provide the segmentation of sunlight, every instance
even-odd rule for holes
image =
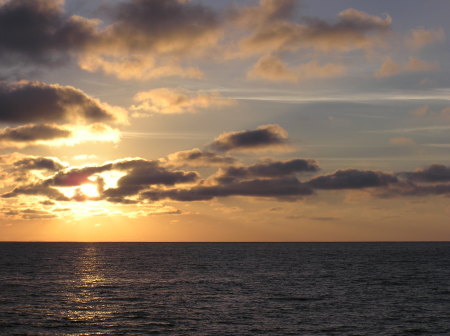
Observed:
[[[100,196],[98,189],[96,184],[92,184],[88,183],[90,184],[84,184],[80,185],[79,189],[81,192],[81,193],[90,198],[95,198]]]

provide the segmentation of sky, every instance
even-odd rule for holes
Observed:
[[[446,0],[423,1],[309,0],[209,1],[191,0],[1,0],[0,13],[0,241],[441,241],[450,239],[450,45],[450,3]]]

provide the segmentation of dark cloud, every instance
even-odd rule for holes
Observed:
[[[130,170],[127,175],[121,177],[118,181],[118,187],[105,190],[104,195],[107,197],[119,198],[125,196],[135,195],[140,191],[154,185],[172,186],[176,184],[185,183],[191,183],[197,181],[199,178],[198,172],[173,171],[161,166],[158,161],[147,161],[144,165],[141,161],[138,166]]]
[[[88,179],[93,175],[108,170],[113,166],[110,163],[109,165],[99,166],[92,166],[80,168],[75,168],[64,171],[61,171],[45,181],[44,184],[50,186],[69,187],[82,185],[82,184],[92,182]]]
[[[89,178],[96,174],[111,170],[130,170],[148,167],[151,162],[143,159],[124,159],[106,163],[102,165],[92,165],[79,168],[71,168],[60,171],[50,178],[43,182],[47,185],[66,187],[78,186],[85,183],[92,182]],[[99,179],[98,183],[102,189],[103,187],[103,180]]]
[[[53,64],[67,60],[71,51],[80,51],[95,41],[97,21],[75,16],[68,17],[64,13],[61,5],[63,1],[51,0],[11,0],[1,2],[0,9],[0,57],[3,61],[12,62],[22,61],[43,64]]]
[[[13,166],[18,169],[31,170],[39,170],[58,171],[64,168],[64,165],[58,160],[50,158],[40,157],[28,157],[21,160],[14,162]]]
[[[86,183],[93,183],[93,176],[108,171],[115,170],[126,171],[126,174],[117,181],[118,187],[106,189],[102,177],[97,175],[95,182],[101,196],[113,202],[127,202],[123,197],[136,195],[141,191],[153,185],[160,185],[171,186],[182,183],[191,183],[197,181],[199,177],[198,172],[189,172],[178,170],[172,170],[166,167],[161,166],[159,161],[150,161],[142,159],[126,159],[95,166],[89,166],[78,168],[66,169],[57,173],[43,182],[46,186],[69,187],[79,186]],[[77,200],[82,200],[82,195],[77,195]],[[130,203],[135,201],[128,200]]]
[[[364,171],[353,169],[349,169],[345,170],[339,170],[331,174],[315,177],[307,183],[316,189],[359,189],[364,188],[386,186],[389,184],[397,182],[397,178],[392,174],[379,171]]]
[[[404,177],[409,180],[413,181],[426,182],[437,182],[450,181],[450,167],[440,164],[433,164],[428,167],[423,169],[419,169],[413,172],[404,172],[399,174],[399,176]]]
[[[22,82],[10,83],[4,82],[0,84],[0,123],[24,123],[49,122],[67,122],[82,121],[86,122],[109,121],[123,121],[126,117],[124,111],[120,109],[101,102],[87,95],[82,91],[70,86],[62,86],[55,84],[49,84],[38,82],[32,82],[20,81]]]
[[[319,167],[316,161],[312,160],[298,159],[291,159],[293,160],[281,161],[264,161],[248,166],[236,166],[224,168],[222,169],[216,174],[215,179],[221,183],[228,183],[237,179],[260,178],[258,177],[277,178],[292,175],[301,172],[311,172],[318,171]]]
[[[431,184],[422,185],[409,182],[399,182],[399,183],[391,185],[387,187],[380,190],[375,191],[374,195],[381,198],[404,197],[413,196],[421,197],[419,196],[440,195],[445,195],[450,196],[450,184],[445,183]]]
[[[221,166],[233,164],[237,161],[235,158],[228,156],[223,156],[213,152],[205,150],[201,150],[197,148],[185,151],[181,151],[168,155],[168,159],[167,164],[177,166],[189,166],[193,167],[214,166]]]
[[[153,200],[170,199],[180,201],[192,201],[209,200],[218,197],[241,196],[266,197],[278,198],[293,197],[297,197],[309,195],[313,193],[312,189],[306,184],[300,182],[295,178],[290,177],[288,178],[266,179],[259,179],[236,182],[222,185],[204,186],[200,185],[187,189],[151,190],[141,193],[142,198]]]
[[[107,36],[111,39],[111,43],[125,46],[127,50],[142,51],[152,50],[162,53],[171,52],[186,52],[209,42],[209,37],[219,26],[219,18],[217,14],[207,7],[187,1],[169,0],[130,0],[119,4],[113,11],[114,23],[107,29]]]
[[[45,196],[51,199],[61,201],[70,201],[67,197],[56,189],[50,187],[42,184],[37,184],[35,185],[31,185],[20,187],[15,188],[11,191],[0,196],[3,198],[9,198],[16,197],[20,195],[39,196]]]
[[[35,125],[31,124],[12,128],[6,128],[0,131],[0,146],[3,144],[9,145],[13,145],[15,143],[28,143],[32,144],[37,141],[46,141],[64,138],[67,138],[71,136],[71,132],[63,128],[59,127],[55,125],[45,124],[41,124]]]
[[[7,217],[13,217],[23,219],[50,219],[55,218],[57,217],[53,214],[49,212],[40,210],[32,209],[20,209],[16,210],[11,210],[3,211],[3,215]]]
[[[229,151],[248,151],[281,150],[285,150],[289,147],[288,145],[287,132],[279,125],[271,124],[273,125],[266,125],[258,127],[256,130],[250,130],[230,132],[224,133],[215,139],[208,147],[214,150],[226,152]]]
[[[339,219],[340,218],[334,217],[310,217],[309,219],[317,221],[335,221]]]

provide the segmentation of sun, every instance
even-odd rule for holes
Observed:
[[[99,197],[100,195],[96,184],[92,184],[88,183],[90,184],[81,184],[79,188],[82,193],[88,197],[91,198]]]

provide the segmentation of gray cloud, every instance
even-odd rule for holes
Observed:
[[[118,43],[125,46],[129,50],[145,51],[152,50],[162,52],[185,52],[199,47],[210,34],[219,27],[219,18],[216,13],[204,6],[183,1],[171,0],[131,0],[120,4],[112,10],[114,21],[107,32],[113,44]]]
[[[69,201],[69,199],[63,194],[57,190],[48,186],[41,184],[37,184],[35,185],[31,185],[20,187],[15,188],[11,191],[0,196],[3,198],[9,198],[16,197],[20,195],[39,196],[45,196],[51,199],[62,201]]]
[[[80,168],[76,168],[60,171],[42,183],[47,186],[68,187],[79,186],[86,183],[92,183],[92,176],[107,171],[115,170],[126,171],[126,175],[120,178],[117,183],[117,188],[104,189],[104,182],[101,177],[97,176],[96,184],[102,197],[107,198],[113,202],[125,202],[123,197],[136,195],[141,191],[153,185],[160,185],[171,186],[182,183],[191,183],[196,181],[199,177],[198,172],[189,172],[178,170],[170,170],[169,168],[161,166],[159,161],[150,161],[142,159],[125,159],[96,166],[89,166]],[[78,195],[78,200],[81,200],[82,195]]]
[[[50,219],[58,217],[49,212],[40,210],[32,209],[26,209],[10,210],[2,209],[3,211],[2,212],[4,216],[30,220],[37,219]]]
[[[14,168],[24,170],[39,170],[58,171],[64,168],[64,165],[58,160],[50,158],[42,157],[28,157],[17,161],[13,163]]]
[[[221,183],[229,183],[239,179],[258,178],[262,177],[271,178],[278,178],[287,176],[302,172],[311,172],[318,171],[319,167],[316,161],[312,160],[298,159],[291,159],[293,160],[281,161],[264,161],[248,166],[234,166],[221,169],[215,176],[215,180]]]
[[[366,13],[350,8],[339,13],[337,21],[332,23],[316,18],[305,18],[301,24],[288,19],[288,15],[282,11],[283,15],[269,15],[279,9],[287,8],[295,1],[287,1],[279,2],[261,0],[259,6],[250,8],[242,8],[237,20],[250,31],[250,35],[241,40],[241,46],[243,54],[264,53],[283,50],[297,50],[301,48],[310,48],[327,52],[333,50],[346,51],[369,48],[377,44],[377,39],[390,28],[392,20],[389,16],[384,17],[372,16]]]
[[[394,184],[380,190],[374,192],[375,196],[382,198],[403,197],[414,196],[421,197],[419,196],[440,195],[450,195],[450,184],[444,183],[421,185],[409,182],[399,182],[401,183]]]
[[[288,137],[287,139],[288,133],[280,126],[275,124],[259,126],[256,130],[250,130],[230,132],[224,133],[215,139],[208,147],[213,150],[225,152],[232,151],[238,151],[249,152],[271,150],[285,150],[289,148]]]
[[[355,169],[348,169],[344,170],[339,170],[331,174],[315,177],[307,183],[316,189],[357,189],[373,187],[387,186],[388,184],[395,183],[399,180],[392,174],[380,171],[363,171]]]
[[[108,121],[124,121],[126,117],[124,110],[109,105],[101,102],[87,95],[82,91],[70,86],[62,86],[55,84],[49,84],[38,82],[28,82],[23,81],[14,83],[0,83],[0,118],[0,122],[7,123],[63,122],[83,121],[87,122]]]
[[[413,172],[404,172],[399,174],[399,176],[404,177],[411,181],[428,182],[437,182],[450,181],[450,167],[440,164],[433,164],[428,167],[423,169],[419,169]]]
[[[6,128],[0,131],[0,146],[5,145],[14,145],[14,143],[27,143],[32,144],[37,141],[43,140],[44,141],[53,140],[63,138],[67,138],[71,136],[71,132],[63,128],[59,127],[55,125],[43,124],[33,125],[35,124],[31,124],[12,128]]]
[[[90,182],[88,178],[97,173],[99,173],[110,169],[113,165],[108,165],[104,166],[93,166],[81,168],[75,168],[65,171],[61,171],[45,181],[44,184],[50,186],[69,187],[82,185],[82,184]]]
[[[137,159],[124,159],[106,163],[102,165],[92,165],[79,168],[71,168],[60,171],[50,178],[44,181],[45,185],[68,187],[77,186],[89,182],[90,177],[96,174],[111,170],[117,170],[124,171],[148,167],[154,162],[139,158]],[[98,183],[102,183],[101,179]]]
[[[2,61],[13,62],[22,61],[43,64],[53,64],[65,61],[69,55],[70,51],[80,51],[95,40],[97,21],[75,16],[68,17],[64,13],[61,5],[63,1],[49,0],[11,0],[2,2],[0,6],[0,53]]]
[[[120,197],[134,195],[140,191],[154,185],[160,185],[171,186],[182,183],[191,183],[197,181],[199,178],[198,172],[173,171],[161,166],[158,161],[148,161],[144,164],[140,163],[139,166],[132,168],[128,173],[128,174],[120,178],[118,182],[118,187],[105,190],[104,195],[107,197]]]
[[[189,166],[193,167],[212,166],[221,166],[233,164],[238,160],[230,156],[223,156],[213,152],[205,150],[201,150],[196,148],[189,150],[176,152],[168,155],[167,160],[167,164],[177,166]]]
[[[289,178],[265,179],[258,179],[236,182],[228,184],[209,186],[205,186],[199,185],[192,188],[185,189],[151,190],[141,193],[141,197],[155,201],[163,199],[170,199],[180,201],[192,201],[209,200],[218,197],[241,196],[266,197],[276,198],[299,197],[313,194],[312,189],[306,184],[299,182],[296,178],[288,177]]]

